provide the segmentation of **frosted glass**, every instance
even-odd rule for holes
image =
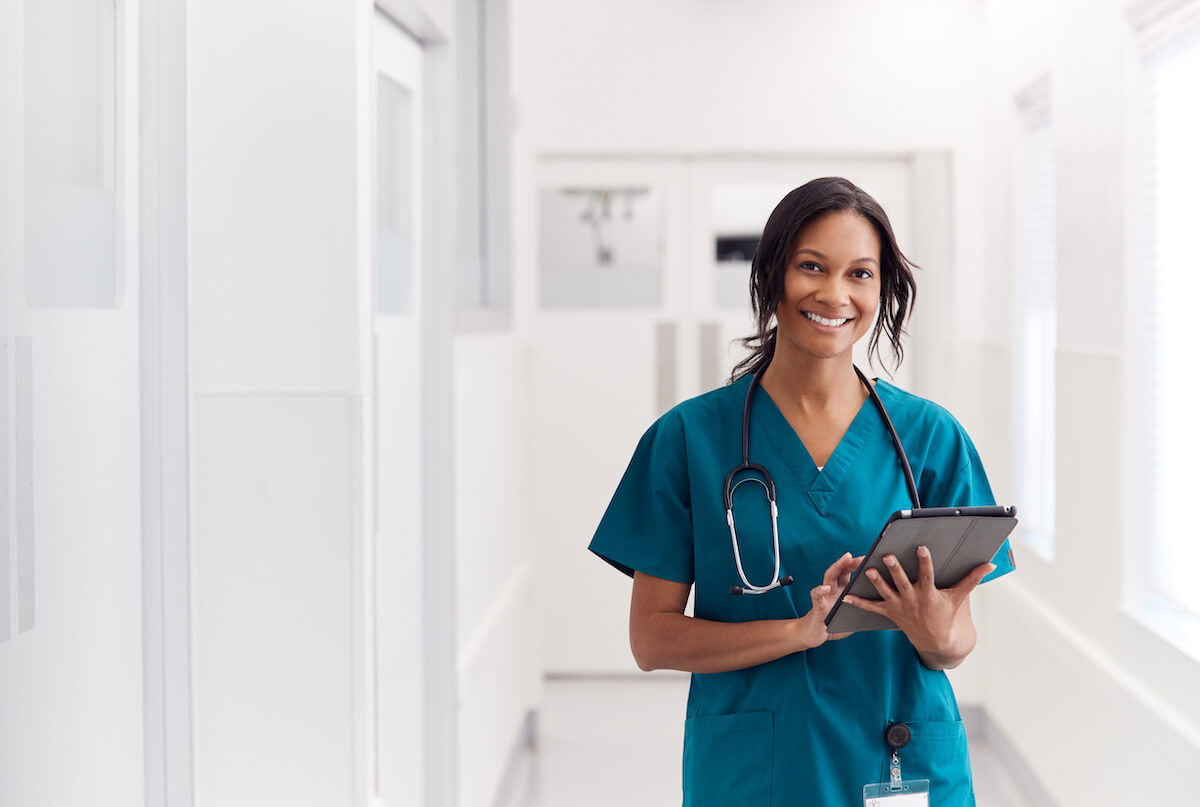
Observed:
[[[376,310],[378,314],[403,314],[410,311],[412,304],[412,280],[415,263],[414,218],[414,196],[416,192],[414,174],[414,115],[412,92],[383,74],[378,74],[377,121],[377,213],[375,271],[375,288]]]
[[[116,175],[116,24],[114,0],[27,0],[24,5],[24,117],[25,287],[27,303],[35,307],[111,307],[116,304],[118,285]]]
[[[661,303],[663,244],[661,198],[650,188],[593,188],[545,188],[540,193],[539,220],[539,282],[540,304],[547,308],[596,307],[654,307]]]

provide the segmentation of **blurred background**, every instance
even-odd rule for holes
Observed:
[[[0,805],[304,805],[513,807],[677,803],[686,675],[637,672],[627,645],[629,582],[585,550],[641,432],[674,403],[723,383],[740,355],[732,340],[750,333],[747,263],[767,214],[785,192],[817,176],[844,175],[878,198],[919,271],[917,308],[897,383],[950,409],[975,439],[999,501],[1018,505],[1017,572],[975,595],[980,645],[952,677],[975,744],[980,805],[1193,803],[1200,756],[1200,535],[1192,515],[1200,432],[1191,411],[1194,313],[1200,278],[1194,234],[1200,171],[1200,3],[1195,0],[657,0],[0,0],[0,760]]]

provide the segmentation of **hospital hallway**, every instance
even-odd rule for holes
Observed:
[[[687,731],[687,792],[717,805],[815,801],[875,765],[873,716],[886,715],[914,770],[925,754],[935,803],[965,789],[969,762],[980,807],[1200,805],[1200,542],[1196,519],[1200,420],[1193,411],[1200,295],[1200,0],[0,0],[0,807],[679,807],[687,676],[640,668],[704,670]],[[820,628],[842,572],[884,532],[895,562],[932,569],[887,606],[850,602]],[[879,653],[861,635],[836,653],[809,652],[873,609],[897,615]],[[977,590],[966,560],[999,562]]]
[[[544,683],[542,708],[538,716],[535,749],[526,744],[514,759],[495,807],[662,807],[679,803],[681,797],[679,776],[684,714],[688,687],[686,675],[658,673],[640,676],[551,678]],[[967,709],[964,714],[968,729],[977,807],[1045,807],[1054,803],[1034,785],[1020,786],[1022,762],[988,729],[979,730],[978,716]]]

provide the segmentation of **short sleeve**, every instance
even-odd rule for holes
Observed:
[[[682,425],[668,413],[643,435],[589,546],[590,550],[627,575],[632,576],[635,570],[658,577],[682,583],[692,583],[694,579],[694,563],[690,499]]]
[[[958,468],[953,474],[937,479],[923,498],[922,504],[926,507],[988,506],[996,503],[982,462],[974,445],[961,426],[957,426],[957,449],[950,460]],[[985,582],[1015,570],[1015,564],[1010,544],[1007,538],[990,562],[997,567],[980,582]]]

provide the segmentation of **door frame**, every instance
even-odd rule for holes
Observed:
[[[187,105],[186,0],[140,0],[128,54],[136,51],[136,88],[142,112],[134,154],[139,161],[138,208],[141,475],[144,750],[145,807],[191,807],[193,801],[192,695],[191,676],[191,545],[189,527],[189,384],[188,337]]]
[[[421,388],[423,477],[422,508],[423,640],[413,660],[423,666],[425,706],[424,736],[425,804],[457,804],[457,665],[454,462],[453,373],[456,306],[455,281],[456,172],[454,147],[455,55],[454,31],[444,30],[415,0],[367,0],[369,21],[377,11],[392,21],[422,47],[424,96],[424,152],[423,197],[426,201],[422,225],[424,275],[421,290],[422,326]],[[367,87],[373,87],[373,54],[366,72]]]

